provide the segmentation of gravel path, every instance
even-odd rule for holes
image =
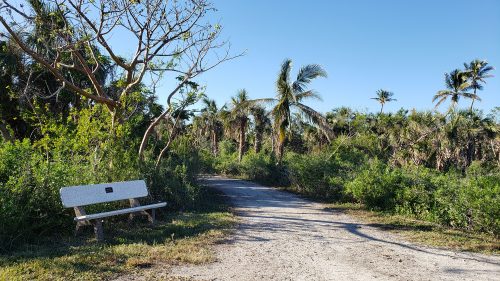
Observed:
[[[213,177],[206,180],[207,184],[222,191],[230,198],[241,221],[240,225],[227,242],[217,246],[217,262],[200,266],[188,265],[175,267],[155,268],[149,271],[121,277],[119,280],[200,280],[369,280],[500,280],[500,257],[468,253],[459,253],[411,244],[394,235],[365,225],[340,212],[325,211],[321,204],[310,202],[291,194],[245,181]]]
[[[229,197],[241,222],[234,235],[224,244],[217,246],[218,261],[214,263],[200,266],[183,266],[173,268],[171,274],[183,279],[206,280],[500,280],[500,257],[466,253],[459,253],[411,244],[394,235],[365,225],[340,212],[324,211],[321,204],[309,202],[294,195],[244,181],[214,177],[206,180],[209,185],[222,191]]]

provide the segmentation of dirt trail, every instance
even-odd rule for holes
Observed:
[[[216,177],[207,179],[209,185],[222,191],[229,197],[241,220],[241,224],[227,243],[217,246],[218,262],[200,266],[184,266],[173,268],[172,275],[182,278],[198,280],[500,280],[500,257],[468,253],[459,253],[411,244],[394,235],[357,222],[343,213],[324,211],[321,204],[309,202],[294,195],[244,181],[220,178]]]

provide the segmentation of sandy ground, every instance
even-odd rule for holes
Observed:
[[[169,275],[188,280],[500,280],[500,257],[468,253],[461,253],[414,245],[392,234],[365,225],[340,212],[325,211],[321,204],[309,202],[294,195],[258,185],[250,182],[215,177],[206,180],[209,185],[222,191],[229,197],[242,223],[226,243],[217,246],[217,262],[200,266],[184,266],[169,268]]]

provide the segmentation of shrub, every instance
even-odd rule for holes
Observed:
[[[309,155],[304,155],[291,152],[286,154],[285,162],[288,168],[290,180],[293,187],[298,191],[313,197],[326,199],[330,197],[330,192],[329,177],[334,173],[336,166],[333,161],[329,161],[328,156],[324,153]]]
[[[346,191],[352,195],[354,199],[365,204],[368,208],[378,210],[407,215],[458,228],[492,233],[496,235],[500,234],[500,173],[490,171],[485,176],[475,168],[475,172],[470,171],[470,176],[464,177],[459,173],[451,171],[445,174],[441,174],[435,171],[422,167],[414,167],[392,168],[378,160],[372,160],[368,166],[355,177],[353,181],[346,184]]]
[[[462,178],[454,177],[440,177],[436,179],[436,183],[439,187],[435,195],[437,204],[434,209],[436,216],[440,222],[455,227],[464,228],[477,231],[489,232],[498,236],[500,232],[500,174],[488,175]]]
[[[239,175],[239,165],[237,157],[236,146],[234,142],[230,140],[224,140],[219,143],[219,154],[215,161],[214,170],[220,174],[229,175]]]
[[[243,158],[241,163],[238,168],[241,175],[248,179],[253,180],[266,185],[279,186],[288,186],[289,182],[286,167],[281,165],[276,165],[276,161],[274,157],[264,152],[256,153],[252,151],[246,154]]]
[[[274,164],[271,160],[270,156],[263,153],[256,153],[252,151],[244,156],[241,163],[239,169],[242,175],[249,179],[253,180],[260,181],[266,180],[273,176],[272,173]]]
[[[368,167],[357,175],[354,180],[346,184],[346,192],[352,195],[355,199],[364,204],[370,209],[385,210],[394,210],[396,203],[396,195],[401,179],[399,174],[392,171],[383,163],[380,160],[374,159],[369,162]]]
[[[131,124],[115,125],[112,134],[106,120],[109,116],[106,110],[101,110],[96,106],[91,109],[78,111],[78,123],[72,123],[74,115],[65,120],[57,120],[44,123],[42,138],[33,142],[27,139],[10,143],[4,142],[0,144],[0,252],[8,250],[22,243],[36,241],[39,237],[57,233],[70,232],[73,228],[73,210],[63,208],[59,196],[59,188],[66,186],[139,179],[146,179],[151,195],[149,200],[160,200],[169,202],[169,207],[180,209],[189,208],[198,197],[199,190],[194,181],[200,169],[198,151],[191,146],[192,141],[187,137],[180,137],[174,142],[172,151],[162,162],[158,169],[154,168],[155,157],[151,151],[146,151],[145,160],[140,166],[137,157],[137,148],[141,137],[132,135]],[[88,206],[89,213],[116,208],[121,202]]]
[[[147,179],[151,199],[156,200],[167,201],[169,209],[182,209],[191,208],[196,200],[199,192],[199,186],[195,185],[196,178],[199,173],[201,168],[200,163],[200,157],[197,150],[191,145],[192,141],[188,136],[181,136],[174,142],[169,154],[162,161],[160,166],[155,169],[154,164],[153,157],[145,157],[145,163],[142,167],[142,171],[143,177]]]
[[[352,179],[357,172],[360,166],[365,162],[367,157],[363,151],[354,144],[349,143],[349,140],[345,138],[337,138],[331,147],[325,149],[321,152],[310,154],[298,154],[290,152],[286,155],[285,164],[289,172],[289,178],[294,189],[307,195],[313,197],[323,200],[330,200],[345,201],[349,199],[351,195],[344,191],[345,184]]]

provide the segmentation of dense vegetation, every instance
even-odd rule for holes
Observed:
[[[141,2],[75,1],[59,4],[49,1],[30,0],[23,3],[6,1],[0,2],[0,141],[0,252],[6,251],[24,243],[36,241],[42,236],[58,234],[68,235],[73,228],[72,210],[63,208],[59,198],[59,189],[65,186],[136,179],[146,179],[151,196],[145,200],[167,200],[171,209],[187,209],[202,196],[194,180],[199,170],[198,150],[190,145],[192,138],[182,132],[181,118],[192,114],[184,109],[194,103],[203,95],[202,88],[192,81],[198,75],[232,57],[225,50],[226,43],[218,39],[222,27],[205,22],[206,15],[214,10],[211,4],[203,0],[181,1],[171,4],[161,0],[147,2],[155,9],[145,9]],[[136,39],[136,53],[119,52],[119,47],[109,41],[109,35],[115,32],[126,33]],[[156,84],[164,76],[177,83],[167,97],[167,106],[162,106],[157,101],[158,95],[154,91]],[[220,50],[226,52],[215,60],[204,58]],[[94,208],[110,208],[105,205]]]
[[[0,21],[7,30],[0,38],[0,251],[6,251],[22,243],[57,233],[69,233],[72,229],[72,211],[63,208],[59,199],[59,188],[64,186],[145,178],[152,195],[146,200],[167,200],[172,209],[184,209],[203,199],[195,182],[197,174],[204,172],[238,175],[267,184],[282,186],[322,201],[359,202],[371,209],[402,214],[468,230],[500,234],[500,161],[499,108],[487,114],[473,108],[492,69],[485,61],[476,60],[445,76],[446,90],[437,92],[434,98],[438,105],[451,98],[451,106],[444,114],[437,111],[420,112],[402,109],[395,113],[383,113],[384,104],[395,100],[391,92],[379,90],[375,99],[381,104],[380,113],[364,113],[341,107],[322,115],[306,104],[307,100],[321,98],[306,86],[315,79],[328,76],[319,65],[309,65],[299,69],[296,80],[291,80],[292,62],[285,59],[277,78],[275,97],[255,100],[243,89],[226,105],[220,107],[203,94],[203,88],[194,82],[195,76],[230,58],[226,57],[209,65],[200,64],[210,50],[224,45],[215,41],[221,27],[192,23],[212,9],[205,1],[188,1],[173,17],[163,18],[162,1],[157,1],[159,17],[145,15],[143,28],[162,25],[166,21],[178,19],[178,24],[200,29],[187,32],[182,28],[169,38],[156,35],[145,44],[157,49],[158,58],[154,58],[139,45],[138,53],[130,59],[118,56],[101,35],[115,27],[105,22],[103,30],[97,30],[85,16],[86,6],[53,7],[42,1],[28,1],[26,10],[15,9],[7,1],[0,9]],[[155,78],[173,72],[177,87],[168,95],[166,108],[158,103],[154,85],[143,82],[146,73]],[[116,7],[111,11],[104,2],[101,8],[103,17],[132,17],[141,11],[133,0],[125,7]],[[457,110],[460,99],[471,99],[470,110]],[[6,23],[9,15],[15,20],[24,19],[24,25]],[[80,5],[97,6],[83,0]]]
[[[318,200],[340,202],[360,202],[370,209],[409,216],[467,230],[500,234],[500,166],[499,107],[487,115],[473,108],[474,101],[480,99],[478,90],[482,88],[492,69],[486,62],[477,60],[465,65],[465,70],[455,70],[445,75],[446,89],[437,93],[434,98],[440,104],[450,96],[450,108],[444,113],[433,111],[422,112],[402,109],[394,113],[383,113],[383,106],[386,102],[395,101],[391,92],[379,90],[375,99],[381,103],[381,110],[378,114],[357,112],[345,107],[336,108],[329,112],[324,117],[302,103],[303,98],[318,97],[315,92],[304,88],[314,78],[327,75],[316,65],[306,66],[299,71],[296,82],[290,82],[290,62],[286,60],[277,79],[277,98],[273,99],[248,100],[243,106],[233,102],[227,109],[222,107],[217,116],[216,107],[213,101],[207,101],[211,106],[204,109],[201,115],[194,118],[193,127],[195,136],[202,151],[204,166],[218,173],[241,176],[267,184],[282,186]],[[471,98],[471,107],[467,110],[456,110],[460,98]],[[232,120],[247,107],[245,126]],[[269,113],[253,114],[264,110],[260,105],[272,102]],[[241,91],[235,100],[241,100]],[[242,145],[246,153],[242,156]]]

